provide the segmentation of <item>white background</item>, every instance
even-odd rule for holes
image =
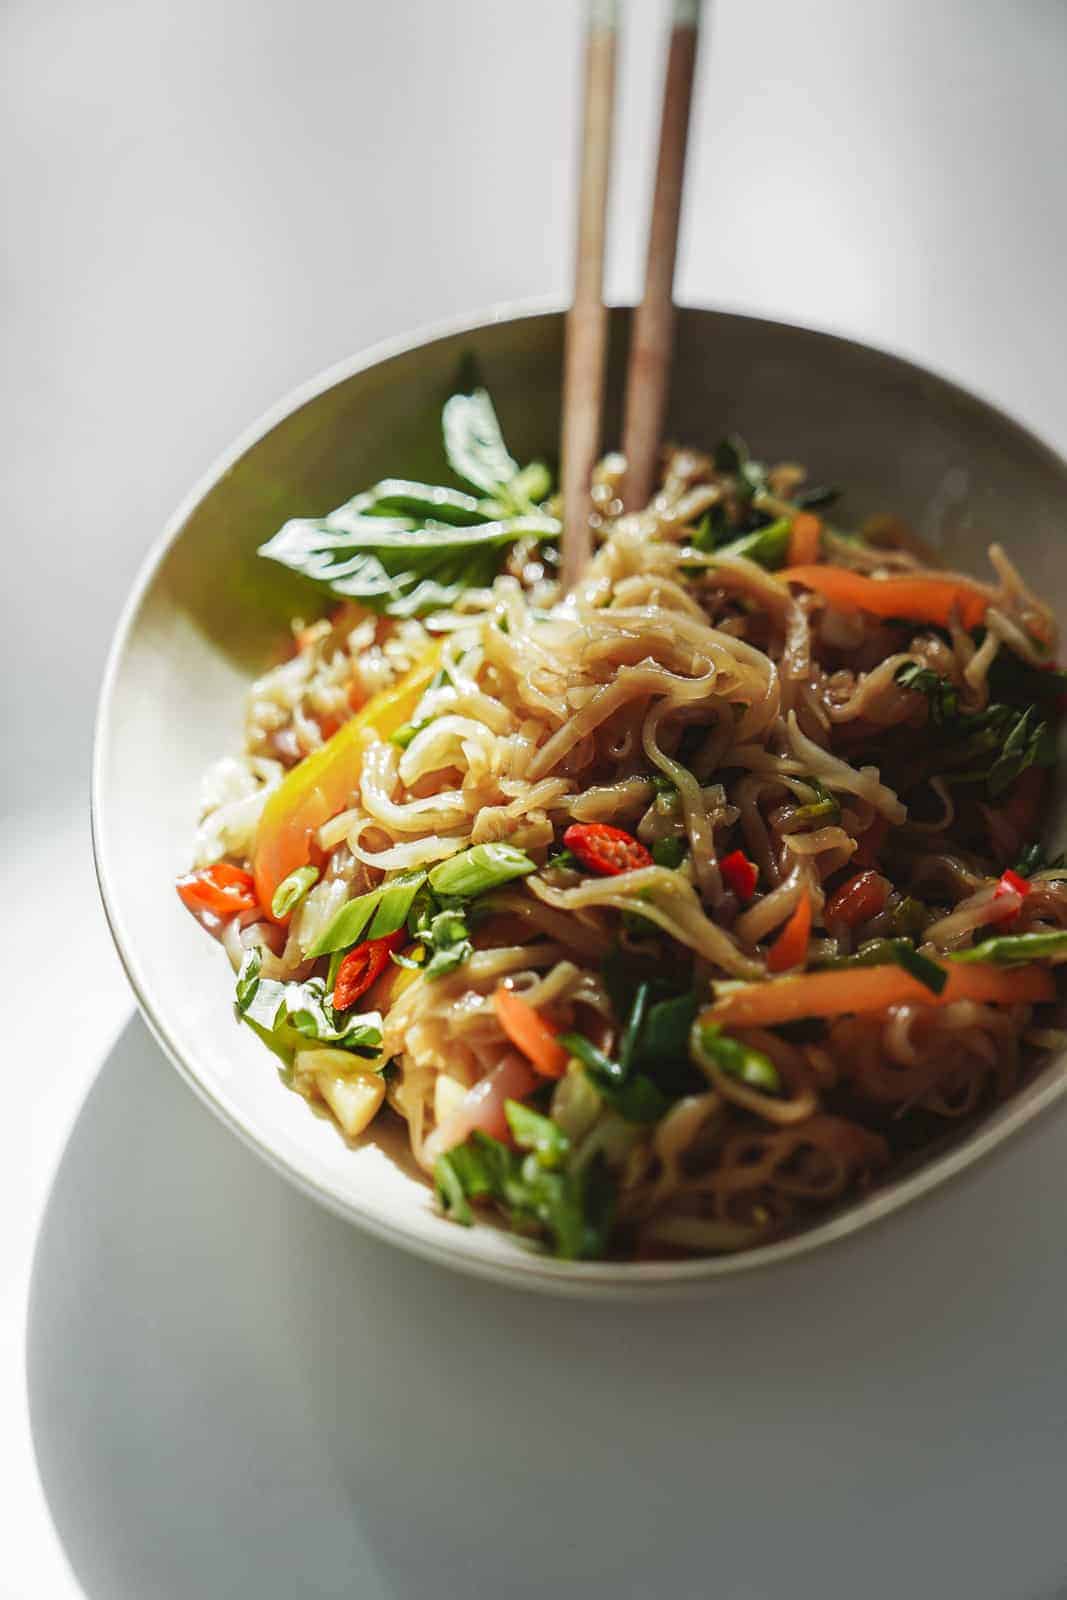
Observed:
[[[565,290],[573,199],[579,9],[568,0],[142,1],[10,0],[2,13],[3,339],[2,701],[5,1095],[0,1123],[0,1594],[122,1600],[195,1596],[567,1596],[1040,1600],[1067,1593],[1067,1115],[1057,1114],[951,1191],[838,1252],[682,1307],[596,1307],[533,1299],[449,1276],[365,1239],[282,1185],[193,1102],[136,1020],[94,896],[85,812],[92,711],[109,633],[140,558],[173,506],[233,435],[295,383],[362,344],[492,302]],[[680,271],[680,297],[813,323],[898,349],[992,396],[1062,449],[1067,446],[1063,265],[1067,249],[1067,9],[1057,1],[720,0],[704,45]],[[610,289],[620,299],[637,290],[660,52],[660,4],[635,0],[622,65]]]

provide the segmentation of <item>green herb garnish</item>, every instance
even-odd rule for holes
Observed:
[[[536,865],[524,851],[505,843],[476,845],[440,863],[429,872],[429,885],[437,894],[472,898],[536,870]]]

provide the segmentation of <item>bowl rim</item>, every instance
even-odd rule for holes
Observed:
[[[94,728],[89,797],[90,833],[95,874],[108,927],[137,1004],[157,1044],[199,1099],[249,1148],[310,1199],[376,1237],[435,1264],[514,1287],[572,1296],[629,1299],[707,1292],[727,1280],[751,1277],[838,1243],[937,1193],[1038,1117],[1067,1092],[1067,1070],[1053,1072],[1023,1101],[1006,1101],[994,1125],[980,1125],[954,1146],[884,1191],[877,1191],[794,1234],[744,1252],[663,1262],[567,1262],[536,1252],[516,1252],[514,1259],[487,1258],[471,1246],[478,1231],[452,1227],[453,1237],[430,1238],[400,1219],[378,1215],[316,1183],[314,1177],[280,1155],[219,1100],[172,1037],[143,976],[123,918],[119,894],[110,881],[102,818],[115,695],[130,640],[146,597],[160,569],[195,509],[245,454],[296,411],[347,379],[435,342],[493,326],[566,313],[567,300],[552,295],[495,304],[483,312],[458,315],[377,342],[329,365],[293,388],[244,429],[195,482],[146,551],[118,617],[101,680]],[[727,317],[793,333],[807,334],[884,358],[912,376],[932,380],[967,409],[980,411],[1040,453],[1067,477],[1067,461],[1032,430],[985,396],[891,349],[826,328],[755,315],[732,307],[687,304],[679,310]]]

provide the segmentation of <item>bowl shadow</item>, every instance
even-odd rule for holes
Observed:
[[[728,1281],[703,1304],[617,1305],[543,1299],[445,1272],[363,1235],[304,1198],[230,1137],[182,1085],[137,1017],[117,1039],[83,1108],[57,1172],[35,1256],[28,1335],[28,1386],[37,1463],[57,1530],[87,1600],[176,1600],[180,1596],[475,1596],[754,1597],[864,1593],[867,1600],[913,1592],[918,1569],[927,1593],[1050,1595],[1067,1578],[1067,1537],[1060,1506],[1067,1437],[1061,1225],[1067,1194],[1064,1117],[1055,1115],[927,1206],[835,1250],[757,1279]],[[1003,1468],[1011,1459],[1011,1538],[1005,1538]]]

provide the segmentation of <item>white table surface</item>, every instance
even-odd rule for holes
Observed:
[[[1055,1115],[955,1188],[866,1238],[764,1280],[731,1282],[703,1305],[605,1308],[530,1298],[441,1273],[361,1236],[284,1186],[193,1101],[136,1019],[94,895],[85,813],[92,710],[109,632],[142,553],[179,497],[238,431],[295,383],[347,352],[418,323],[565,286],[576,129],[577,8],[566,0],[393,0],[388,4],[236,0],[11,0],[1,15],[6,241],[3,281],[2,782],[7,1096],[0,1124],[0,1594],[120,1600],[205,1596],[563,1596],[1044,1600],[1067,1593],[1067,1115]],[[1067,9],[1055,1],[721,0],[702,62],[680,296],[834,328],[903,351],[995,397],[1060,448],[1067,447],[1063,264],[1067,249]],[[624,51],[610,290],[627,298],[638,284],[661,5],[636,0]]]

